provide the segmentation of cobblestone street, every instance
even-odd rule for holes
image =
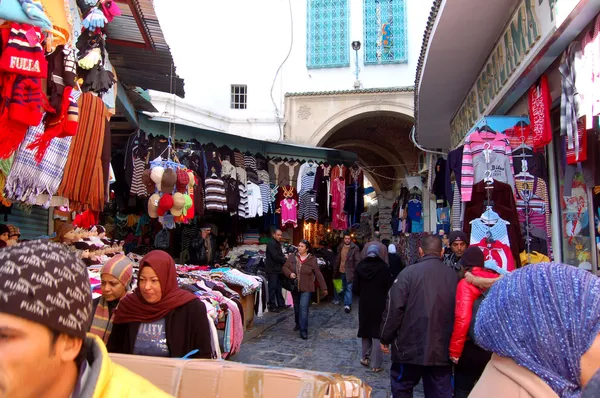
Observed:
[[[356,376],[367,382],[373,389],[373,398],[383,398],[391,396],[389,377],[390,359],[389,355],[384,356],[383,372],[377,374],[360,365],[361,346],[360,339],[356,337],[358,326],[358,308],[356,304],[351,314],[345,314],[342,307],[327,303],[311,306],[309,320],[309,339],[305,341],[299,338],[298,332],[294,332],[294,318],[292,308],[279,316],[279,323],[266,329],[259,335],[246,341],[242,346],[241,351],[233,360],[244,363],[295,368],[336,373]],[[421,384],[414,393],[415,398],[424,397]],[[259,320],[256,327],[260,327],[260,322],[266,322],[268,317],[274,317],[268,313],[263,320]]]

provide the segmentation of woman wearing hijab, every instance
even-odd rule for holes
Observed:
[[[393,243],[388,246],[389,264],[389,268],[393,278],[394,280],[398,275],[404,268],[405,266],[401,258],[397,253],[396,247]]]
[[[563,398],[580,397],[584,388],[600,368],[600,280],[591,273],[572,266],[553,263],[540,263],[519,269],[496,282],[479,308],[475,325],[476,344],[494,353],[482,376],[470,395],[471,398],[518,397],[559,397]]]
[[[372,245],[367,248],[367,257],[358,264],[356,269],[352,288],[353,294],[359,297],[359,320],[358,337],[362,339],[362,358],[360,362],[363,366],[370,367],[373,372],[378,373],[382,371],[383,354],[380,342],[381,332],[380,327],[385,309],[388,292],[394,281],[387,264],[380,257],[379,246]],[[389,256],[390,265],[393,257]]]
[[[133,274],[133,264],[129,258],[121,254],[119,254],[110,259],[101,269],[101,285],[102,295],[93,301],[95,312],[91,327],[90,332],[100,337],[106,345],[110,336],[113,325],[115,311],[121,299],[125,297],[129,289]]]
[[[211,337],[205,305],[193,294],[178,287],[176,275],[175,263],[169,254],[163,251],[155,250],[143,257],[139,264],[138,285],[134,292],[122,299],[116,311],[112,331],[107,346],[109,352],[140,355],[166,357],[213,358]]]

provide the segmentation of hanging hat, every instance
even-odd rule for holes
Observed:
[[[188,188],[193,188],[196,184],[194,173],[193,171],[187,171],[189,179]]]
[[[159,216],[164,216],[168,210],[169,211],[173,206],[173,197],[171,194],[167,194],[165,193],[160,199],[158,204],[158,208],[157,212]]]
[[[114,0],[106,0],[101,3],[101,7],[104,14],[108,22],[112,22],[115,16],[119,16],[122,15],[121,11],[119,7]]]
[[[144,185],[146,189],[146,191],[148,195],[152,195],[155,191],[155,184],[151,177],[151,171],[152,170],[148,169],[144,171],[142,175],[142,182]]]
[[[184,204],[183,213],[186,217],[188,213],[188,211],[193,205],[193,202],[190,196],[191,195],[185,194],[184,197]]]
[[[185,204],[185,198],[183,194],[179,192],[178,192],[173,195],[173,205],[171,209],[171,214],[174,216],[180,216],[182,215]]]
[[[42,39],[40,28],[26,24],[12,23],[10,30],[6,29],[2,29],[2,35],[4,46],[0,60],[0,70],[11,73],[32,77],[43,78],[47,78],[47,62],[45,58],[44,50],[41,45]]]
[[[151,219],[152,218],[158,218],[158,208],[160,199],[160,195],[158,193],[154,193],[156,194],[151,195],[148,202],[148,213]]]
[[[46,101],[43,93],[40,79],[19,76],[16,80],[13,89],[11,101],[9,108],[9,116],[11,120],[21,123],[27,126],[38,126],[42,119],[45,108],[44,100]]]
[[[177,173],[177,181],[176,185],[177,191],[181,193],[185,193],[187,189],[187,187],[189,183],[189,177],[188,172],[182,169],[178,169],[176,175]]]
[[[151,177],[152,181],[156,184],[156,188],[160,191],[161,191],[161,185],[162,177],[164,173],[165,169],[161,166],[157,166],[151,169]]]
[[[174,190],[174,188],[177,182],[177,175],[174,169],[166,169],[163,174],[161,182],[161,191],[164,193],[168,194],[172,194]]]

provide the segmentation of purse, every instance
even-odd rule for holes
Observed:
[[[298,279],[299,281],[299,273],[295,272],[297,277],[294,279],[292,279],[282,274],[280,280],[281,287],[291,292],[299,292]],[[297,270],[297,267],[296,258],[294,254],[293,257],[294,270]]]

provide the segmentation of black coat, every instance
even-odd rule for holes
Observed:
[[[282,267],[285,263],[287,259],[282,250],[281,243],[275,239],[271,239],[267,244],[266,248],[265,271],[267,273],[282,274]]]
[[[405,265],[401,258],[398,254],[389,254],[389,263],[390,271],[394,279],[398,276],[398,275],[405,267]]]
[[[171,357],[180,358],[198,348],[199,352],[189,358],[212,359],[211,335],[207,317],[206,306],[199,300],[193,300],[167,313],[165,317],[165,330],[167,343]],[[114,324],[107,345],[107,350],[112,353],[133,354],[135,343],[140,325],[139,321],[122,324]]]
[[[450,365],[449,358],[449,345],[453,327],[454,318],[455,300],[458,278],[456,272],[442,262],[438,255],[426,255],[414,264],[404,269],[398,276],[389,292],[383,319],[381,331],[381,343],[387,345],[392,344],[392,361],[396,363],[426,366],[439,366]]]
[[[219,251],[216,241],[211,233],[208,238],[211,243],[212,253],[209,257],[209,254],[205,244],[205,239],[200,236],[197,237],[191,241],[189,250],[190,254],[190,263],[194,265],[212,265],[216,263],[220,260],[218,255]]]
[[[393,281],[388,265],[378,257],[373,258],[367,258],[361,261],[356,268],[355,273],[352,290],[355,295],[360,297],[359,302],[359,322],[358,337],[371,338],[380,339],[380,327],[382,320],[382,316],[385,309],[387,295]]]

